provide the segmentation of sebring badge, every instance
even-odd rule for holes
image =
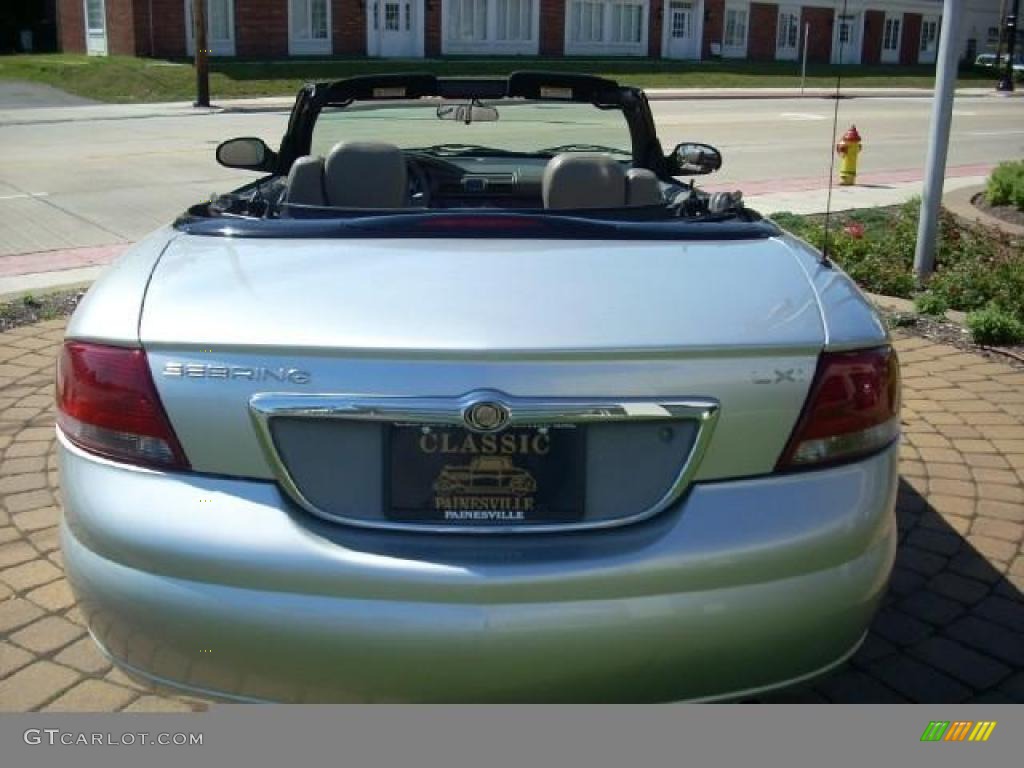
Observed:
[[[298,384],[308,384],[311,380],[311,374],[307,371],[295,368],[285,367],[278,368],[217,365],[198,363],[166,362],[162,372],[163,376],[188,379],[237,380],[260,382],[276,382]]]
[[[510,420],[509,410],[503,404],[492,402],[478,402],[468,407],[464,412],[464,421],[469,429],[479,432],[495,432],[504,428]]]

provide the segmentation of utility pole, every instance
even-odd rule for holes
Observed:
[[[194,107],[209,107],[209,76],[206,7],[206,0],[191,0],[192,4],[194,55],[194,63],[196,74],[196,88],[197,94]]]
[[[997,86],[997,90],[1003,92],[1013,92],[1015,88],[1013,66],[1015,53],[1017,33],[1017,24],[1019,16],[1019,0],[1014,0],[1012,12],[1006,16],[1005,32],[1007,39],[1007,58],[1004,72]]]
[[[1007,0],[1000,0],[998,36],[995,65],[998,70],[1004,50],[1006,21],[1007,7]]]
[[[804,96],[807,64],[807,58],[809,42],[810,28],[810,23],[805,23],[803,52],[802,57],[801,82],[801,96]]]
[[[934,269],[937,240],[937,225],[942,196],[947,157],[955,87],[958,71],[958,48],[959,28],[962,18],[963,0],[944,0],[930,130],[914,264],[915,277],[919,285],[930,276]]]

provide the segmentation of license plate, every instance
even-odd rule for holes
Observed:
[[[585,430],[572,425],[510,428],[494,434],[479,434],[459,427],[398,424],[390,426],[385,446],[387,469],[385,476],[385,511],[390,520],[413,523],[476,526],[551,524],[580,522],[584,513],[585,463]]]

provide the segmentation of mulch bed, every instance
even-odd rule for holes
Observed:
[[[1007,223],[1024,227],[1024,212],[1011,205],[992,206],[986,201],[984,193],[979,193],[971,199],[972,204],[982,212]]]
[[[967,329],[957,323],[941,318],[912,313],[902,313],[889,310],[879,309],[891,329],[905,334],[917,336],[948,345],[983,356],[991,360],[1007,364],[1024,371],[1024,345],[1015,345],[1004,347],[991,347],[979,345],[973,342]]]
[[[28,295],[0,303],[0,333],[13,328],[69,315],[74,311],[85,292],[79,289],[78,290],[50,293],[38,296]]]

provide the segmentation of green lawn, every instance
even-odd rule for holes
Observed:
[[[542,69],[599,74],[641,87],[791,87],[800,85],[799,66],[791,62],[678,62],[644,59],[609,59],[519,58],[471,59],[447,58],[436,60],[345,59],[260,61],[214,60],[211,65],[211,94],[214,99],[222,98],[291,95],[305,81],[396,71],[428,71],[443,75],[502,75],[517,69]],[[188,61],[175,62],[127,57],[89,57],[81,55],[52,54],[0,56],[0,79],[32,81],[51,85],[81,96],[107,102],[131,103],[191,100],[195,93],[194,73]],[[849,87],[930,87],[934,80],[932,67],[865,66],[843,68],[844,82]],[[808,86],[834,86],[837,67],[826,65],[809,65]],[[993,86],[992,72],[967,71],[960,76],[961,86]]]

